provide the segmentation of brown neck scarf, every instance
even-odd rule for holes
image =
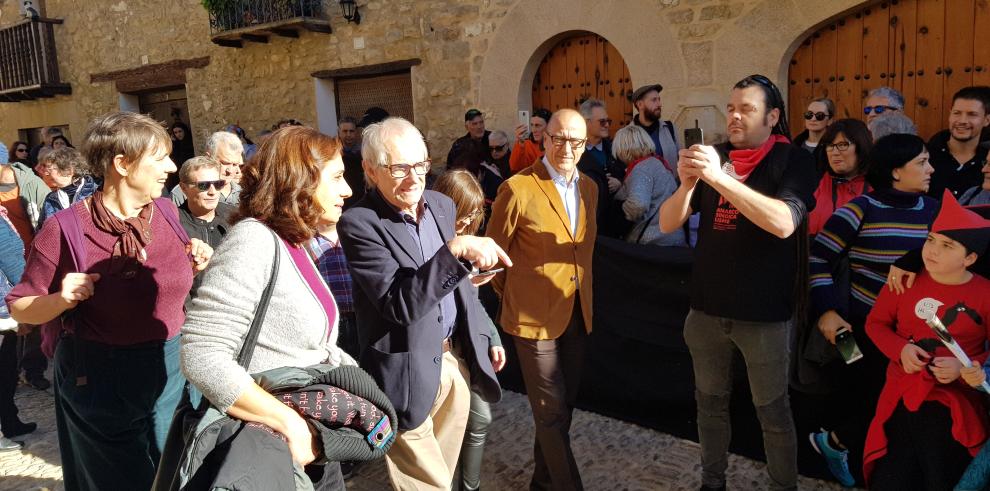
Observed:
[[[137,217],[121,219],[111,213],[106,207],[103,201],[104,191],[100,190],[93,194],[91,201],[92,218],[95,226],[102,231],[117,237],[112,254],[112,264],[119,255],[125,260],[121,263],[111,265],[111,271],[118,272],[123,270],[125,274],[136,270],[137,264],[142,263],[146,260],[145,248],[152,241],[151,220],[154,207],[154,203],[149,203],[142,208]]]

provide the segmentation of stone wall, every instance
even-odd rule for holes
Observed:
[[[313,72],[415,58],[423,62],[411,69],[416,123],[429,141],[434,160],[441,161],[453,139],[464,133],[462,114],[467,107],[477,107],[488,115],[490,127],[511,128],[516,108],[527,107],[533,76],[544,54],[571,31],[591,31],[608,38],[624,57],[635,85],[658,81],[664,84],[665,117],[680,121],[699,119],[709,132],[725,131],[723,110],[726,91],[733,81],[753,72],[763,72],[782,79],[791,52],[801,34],[839,13],[863,2],[855,0],[508,0],[361,0],[362,24],[345,23],[336,0],[327,0],[333,34],[302,32],[298,39],[271,36],[267,44],[247,43],[242,49],[220,47],[210,42],[208,16],[197,0],[47,0],[46,16],[65,19],[55,30],[62,79],[72,84],[72,95],[27,102],[0,103],[0,141],[8,143],[16,138],[18,128],[68,123],[78,140],[90,118],[118,108],[120,95],[113,81],[92,82],[93,75],[209,56],[208,66],[185,70],[188,107],[197,142],[203,142],[208,133],[230,123],[240,124],[252,136],[285,116],[318,125]],[[14,0],[0,0],[0,26],[7,25],[18,9]]]

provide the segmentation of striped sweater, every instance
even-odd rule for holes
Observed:
[[[865,319],[885,282],[891,264],[907,252],[923,245],[939,207],[938,202],[927,196],[888,189],[873,191],[855,198],[839,209],[829,218],[811,246],[810,279],[812,313],[814,320],[827,310],[835,310],[848,321],[858,322]],[[832,274],[845,253],[849,259],[849,302],[839,298],[842,293],[835,285]]]

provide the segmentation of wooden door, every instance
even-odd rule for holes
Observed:
[[[983,0],[888,0],[873,3],[825,26],[808,36],[799,47],[791,60],[788,83],[791,126],[796,134],[803,129],[803,113],[811,100],[820,97],[831,97],[837,105],[837,116],[863,119],[862,102],[868,91],[881,86],[889,86],[902,92],[906,99],[905,114],[913,119],[922,137],[926,139],[946,127],[953,94],[965,86],[990,84],[990,30],[984,28],[990,20],[990,2]]]
[[[556,45],[544,58],[534,79],[532,91],[533,108],[546,108],[552,112],[564,108],[577,108],[584,101],[590,98],[604,100],[609,116],[612,120],[611,137],[620,128],[631,122],[633,110],[629,97],[633,90],[628,68],[619,52],[606,40],[600,36],[588,33],[567,38]]]

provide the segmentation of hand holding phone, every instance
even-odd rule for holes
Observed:
[[[486,270],[482,270],[474,269],[471,274],[473,276],[487,276],[494,275],[505,270],[504,266],[501,268],[495,268]]]
[[[835,345],[841,355],[845,361],[846,364],[850,364],[864,357],[856,342],[851,331],[847,328],[843,328],[836,332],[835,341]]]
[[[699,127],[698,120],[695,120],[695,128],[688,128],[684,130],[684,148],[690,148],[694,145],[704,145],[704,137],[703,130]]]
[[[526,110],[520,110],[518,112],[518,116],[519,126],[516,128],[525,127],[525,132],[519,135],[519,131],[517,128],[517,135],[518,139],[522,140],[529,137],[531,133],[530,111]]]

